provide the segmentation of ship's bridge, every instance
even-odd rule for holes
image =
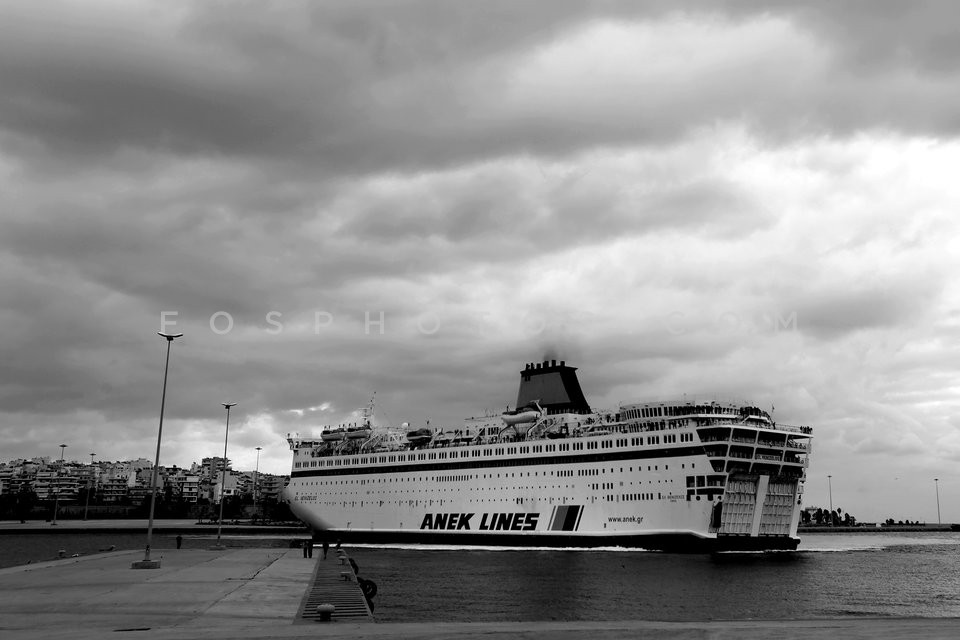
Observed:
[[[764,424],[752,419],[736,424],[714,424],[698,428],[699,437],[715,471],[759,473],[802,477],[808,464],[812,431],[811,427],[776,424]]]
[[[683,401],[655,401],[634,403],[621,406],[619,418],[665,429],[694,426],[715,472],[741,472],[802,477],[808,464],[812,428],[805,426],[795,426],[776,423],[768,412],[744,402],[728,401],[702,401],[684,399]]]

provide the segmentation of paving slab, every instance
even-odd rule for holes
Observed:
[[[0,570],[0,635],[7,637],[77,637],[80,632],[96,635],[128,629],[172,629],[180,631],[200,627],[266,626],[292,623],[316,561],[303,559],[300,549],[229,549],[221,551],[201,550],[156,550],[152,557],[161,561],[160,569],[132,570],[131,563],[142,558],[142,551],[123,551],[47,562]]]

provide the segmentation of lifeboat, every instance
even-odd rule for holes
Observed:
[[[409,442],[417,445],[427,443],[433,436],[433,434],[429,428],[420,428],[408,432],[406,436]]]
[[[363,426],[359,427],[351,427],[346,430],[346,438],[351,439],[363,439],[369,437],[371,433],[371,430],[369,426]]]
[[[500,417],[506,425],[515,425],[535,422],[541,415],[542,411],[537,403],[533,402],[518,408],[516,410],[504,412]]]
[[[609,429],[605,429],[599,426],[595,426],[587,429],[583,431],[581,435],[585,437],[604,436],[609,435],[613,432]]]
[[[346,432],[344,428],[337,428],[328,430],[321,433],[321,439],[326,442],[343,440]]]

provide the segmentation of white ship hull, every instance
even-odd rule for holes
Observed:
[[[334,453],[321,442],[293,439],[294,465],[286,496],[294,513],[318,533],[348,541],[535,546],[626,546],[675,551],[793,549],[797,547],[802,485],[809,449],[810,429],[774,425],[767,415],[743,415],[743,408],[732,404],[649,403],[622,406],[616,414],[555,413],[512,441],[509,432],[462,446],[439,446],[412,450],[388,445],[384,439]],[[569,437],[546,437],[561,423]]]

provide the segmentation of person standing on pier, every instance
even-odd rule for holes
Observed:
[[[325,539],[323,542],[322,546],[322,550],[323,554],[322,557],[324,560],[326,559],[329,547],[329,541]]]
[[[179,551],[182,545],[183,539],[182,535],[177,534],[176,539],[176,547]]]

